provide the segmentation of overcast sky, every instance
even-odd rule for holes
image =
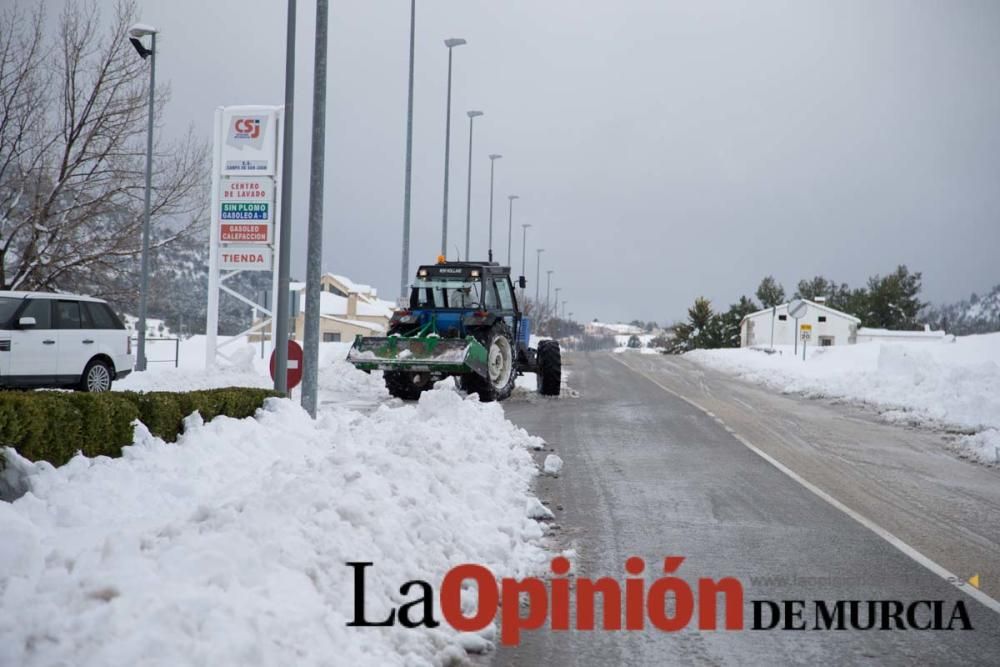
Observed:
[[[440,239],[447,51],[441,40],[461,36],[470,43],[455,50],[449,239],[464,244],[468,108],[486,111],[476,122],[472,206],[474,256],[486,256],[490,153],[497,152],[495,244],[500,261],[506,261],[507,194],[515,193],[513,268],[521,272],[520,223],[528,223],[528,275],[534,289],[535,248],[543,246],[542,277],[549,268],[576,318],[677,320],[699,294],[722,306],[754,290],[762,275],[773,273],[791,293],[798,278],[821,274],[855,285],[902,262],[924,273],[925,298],[935,302],[962,298],[1000,283],[1000,2],[979,2],[671,2],[664,0],[418,0],[411,267],[435,260]],[[330,19],[324,268],[376,286],[390,299],[398,292],[401,244],[409,4],[406,0],[334,0]],[[209,139],[215,106],[283,103],[285,3],[277,0],[141,0],[141,19],[161,29],[158,79],[173,86],[163,131],[180,134],[191,123]],[[315,2],[299,0],[293,276],[303,277]]]

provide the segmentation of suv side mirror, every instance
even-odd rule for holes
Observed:
[[[527,285],[527,282],[525,277],[521,275],[518,279],[518,285],[521,289],[525,289]]]
[[[25,317],[21,317],[18,322],[19,327],[23,329],[33,328],[37,326],[36,318],[29,316]]]

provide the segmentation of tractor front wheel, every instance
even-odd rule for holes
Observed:
[[[410,401],[417,401],[424,390],[431,388],[433,384],[425,374],[396,371],[384,371],[384,377],[385,385],[390,394],[394,397]]]
[[[502,321],[498,321],[489,331],[483,342],[487,352],[487,379],[471,372],[460,378],[460,387],[468,393],[476,393],[482,402],[501,401],[509,397],[514,389],[516,378],[516,349],[509,329]]]

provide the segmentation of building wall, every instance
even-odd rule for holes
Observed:
[[[880,329],[870,329],[862,328],[858,330],[857,338],[857,342],[861,343],[878,342],[903,342],[907,343],[920,342],[939,342],[943,340],[946,335],[944,331],[891,331]]]
[[[320,317],[320,341],[324,340],[324,334],[329,333],[336,333],[340,334],[340,342],[352,342],[357,335],[370,336],[380,336],[385,334],[365,327],[357,326],[349,323],[331,319],[324,317]],[[300,342],[304,340],[304,316],[300,315],[295,322],[295,339]]]
[[[832,345],[854,344],[857,333],[857,323],[843,315],[810,307],[805,317],[799,319],[798,324],[812,324],[812,331],[809,346],[821,346],[821,337],[829,337]],[[741,345],[745,347],[756,346],[769,346],[771,342],[771,311],[746,317],[741,332]],[[774,322],[774,345],[795,345],[796,321],[787,315],[787,306],[779,306],[776,310]],[[785,320],[779,319],[782,315],[787,316]],[[826,321],[819,321],[822,316]]]

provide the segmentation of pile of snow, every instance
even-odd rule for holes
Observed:
[[[444,624],[435,629],[346,627],[353,614],[353,579],[347,561],[371,561],[366,594],[371,618],[382,618],[402,601],[398,588],[407,580],[422,579],[437,587],[448,568],[466,562],[485,564],[499,576],[523,577],[544,567],[543,529],[535,519],[549,516],[529,488],[538,471],[530,452],[544,443],[507,421],[499,404],[483,404],[446,386],[425,393],[417,405],[388,398],[378,374],[366,375],[340,360],[347,349],[327,349],[320,374],[320,415],[314,422],[292,400],[270,399],[254,419],[236,420],[222,417],[205,424],[194,415],[177,444],[165,444],[138,424],[134,442],[118,459],[77,457],[61,468],[14,459],[10,464],[26,474],[31,491],[13,503],[0,503],[0,610],[0,665],[106,665],[447,664],[465,659],[464,647],[485,648],[491,635],[463,636]],[[244,354],[241,365],[215,372],[189,370],[186,381],[201,385],[253,377],[266,385],[257,360]],[[157,369],[121,385],[178,389],[185,381],[174,369]],[[366,402],[365,410],[348,404],[345,398]]]
[[[807,361],[795,356],[791,347],[781,348],[773,355],[754,349],[697,350],[684,356],[708,367],[736,374],[746,380],[765,384],[785,392],[846,399],[872,405],[888,420],[965,431],[972,434],[961,439],[964,449],[969,456],[986,463],[1000,463],[1000,338],[999,334],[961,337],[938,343],[892,343],[810,348]]]

